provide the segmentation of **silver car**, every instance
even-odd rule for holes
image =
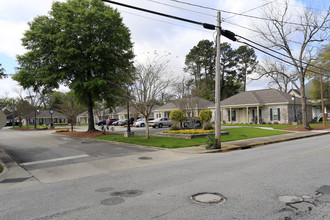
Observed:
[[[150,123],[148,124],[154,128],[158,127],[159,128],[163,128],[161,127],[166,126],[170,127],[174,124],[173,123],[169,118],[160,118],[156,119],[152,121],[148,122]]]

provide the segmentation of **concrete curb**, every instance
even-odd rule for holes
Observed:
[[[233,145],[226,147],[224,147],[221,149],[206,150],[200,153],[208,153],[225,152],[242,149],[247,149],[260,146],[271,144],[284,142],[294,140],[306,138],[310,137],[314,137],[323,135],[330,134],[330,131],[326,131],[328,132],[312,133],[308,134],[303,136],[291,137],[286,138],[277,140],[268,141],[258,142],[242,145]],[[225,145],[230,143],[231,142],[226,142]]]
[[[4,163],[3,158],[5,158],[5,157],[11,160],[12,160],[1,148],[0,150],[0,163],[3,168],[3,170],[0,174],[0,178],[5,175],[8,171],[7,165]]]

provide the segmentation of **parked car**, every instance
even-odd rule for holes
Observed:
[[[102,125],[106,125],[106,120],[100,120],[100,121],[96,123],[96,125],[101,126]]]
[[[156,119],[152,121],[149,122],[149,126],[152,126],[154,128],[158,127],[159,128],[163,128],[161,127],[166,126],[171,127],[173,125],[172,121],[168,118],[160,118]]]
[[[107,125],[112,125],[113,123],[114,122],[119,120],[117,119],[107,119],[106,122]]]
[[[146,122],[145,118],[140,118],[142,119],[139,119],[135,122],[134,122],[133,126],[140,127],[145,127],[146,126]],[[155,119],[153,118],[149,118],[149,122]]]

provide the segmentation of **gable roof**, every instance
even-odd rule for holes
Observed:
[[[180,102],[186,102],[185,105],[185,107],[189,107],[189,103],[190,104],[190,106],[194,105],[194,108],[202,109],[206,109],[210,107],[214,106],[214,103],[210,101],[201,98],[195,97],[191,97],[193,98],[185,98],[172,101],[156,109],[158,111],[171,110],[175,110],[180,109]],[[192,102],[190,103],[188,102]]]
[[[289,94],[278,90],[272,89],[266,89],[262,90],[257,90],[242,92],[237,94],[222,101],[221,102],[221,106],[225,106],[246,105],[260,105],[269,104],[284,103],[288,103],[293,104],[294,100],[292,99],[292,95]],[[300,103],[300,98],[295,97],[295,101],[296,103]]]

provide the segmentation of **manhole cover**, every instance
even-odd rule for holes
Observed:
[[[323,186],[316,191],[319,193],[326,194],[330,195],[330,186],[325,185]]]
[[[123,203],[125,201],[124,199],[119,197],[114,197],[116,198],[109,198],[101,201],[101,203],[102,205],[106,205],[110,206],[111,205],[115,205]]]
[[[153,158],[149,157],[140,157],[137,159],[144,160],[151,160]]]
[[[191,199],[195,201],[200,203],[211,204],[221,204],[225,202],[225,197],[223,196],[219,193],[199,193],[192,196],[191,195]]]
[[[133,197],[141,195],[144,192],[140,190],[124,190],[126,191],[116,192],[112,193],[111,196],[127,197]]]

